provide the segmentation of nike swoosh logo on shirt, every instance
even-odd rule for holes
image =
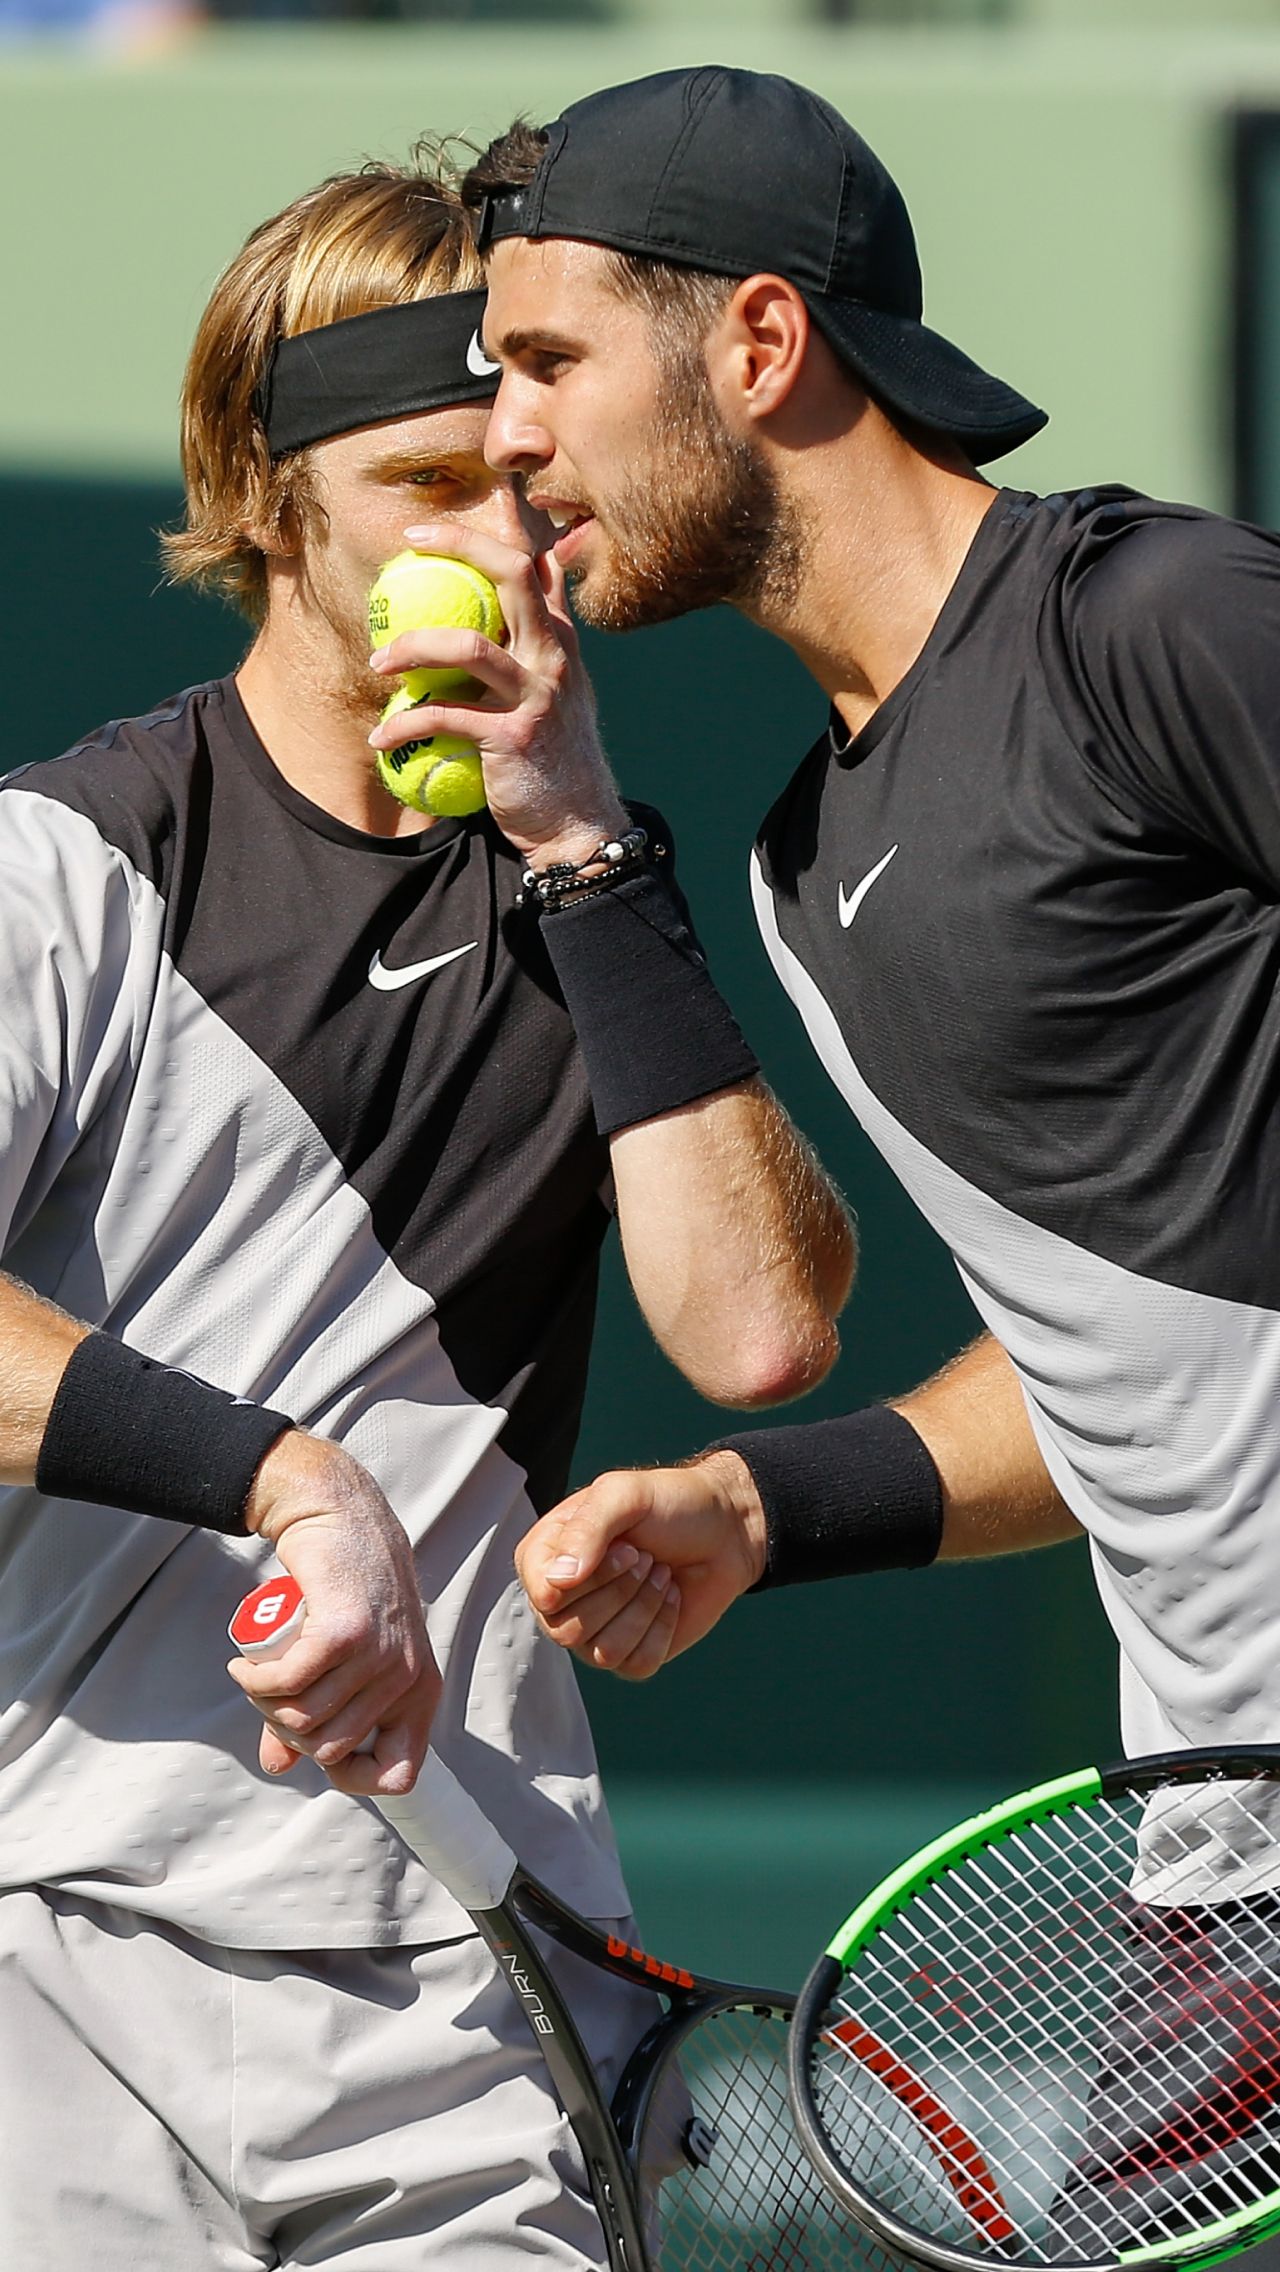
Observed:
[[[400,969],[390,970],[383,965],[380,950],[374,953],[368,972],[368,982],[378,990],[392,991],[424,978],[474,949],[480,943],[473,941],[444,953]]]
[[[839,917],[842,927],[849,928],[868,892],[893,859],[899,847],[896,843],[871,870],[865,875],[852,892],[847,894],[842,883],[838,886],[838,901]]]
[[[496,375],[501,370],[501,364],[487,357],[477,329],[473,334],[467,348],[465,358],[467,370],[473,375],[480,376]]]

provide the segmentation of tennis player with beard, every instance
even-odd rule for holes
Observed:
[[[9,777],[0,790],[0,936],[9,977],[0,1047],[4,1246],[0,1646],[0,2261],[30,2272],[356,2264],[371,2272],[438,2262],[598,2264],[604,2245],[573,2144],[520,2015],[465,1916],[353,1793],[404,1791],[433,1740],[514,1847],[575,1906],[604,1919],[628,1909],[571,1665],[539,1635],[511,1569],[514,1542],[563,1491],[584,1387],[597,1257],[614,1191],[634,1287],[661,1345],[708,1396],[749,1405],[797,1392],[827,1369],[851,1261],[845,1216],[765,1090],[692,938],[659,817],[623,810],[603,757],[558,571],[534,559],[549,533],[481,450],[495,372],[480,348],[481,276],[454,188],[420,167],[377,166],[331,180],[260,227],[214,290],[184,386],[185,528],[167,543],[172,570],[232,595],[256,627],[242,668]],[[510,626],[486,740],[490,812],[432,823],[380,787],[366,739],[387,693],[368,667],[366,592],[428,497],[449,535],[483,547]],[[660,963],[698,974],[700,1010],[681,1047],[655,1049],[641,1022],[627,1071],[594,1089],[547,939],[599,902],[643,890]],[[278,1555],[309,1596],[307,1632],[278,1663],[227,1667],[227,1617]],[[577,1996],[577,2017],[608,2074],[648,2017],[631,1990]],[[614,1624],[643,1632],[669,1573],[626,1545],[612,1559]],[[557,871],[553,891],[521,886],[528,864]]]
[[[523,1576],[549,1633],[636,1675],[692,1643],[748,1587],[1040,1545],[1083,1527],[1120,1652],[1124,1737],[1133,1751],[1280,1737],[1280,701],[1280,543],[1270,535],[1118,488],[1047,497],[992,486],[977,470],[1036,433],[1044,414],[924,325],[914,238],[900,192],[866,144],[825,101],[786,80],[708,66],[594,94],[541,133],[520,125],[492,146],[466,183],[489,273],[485,344],[504,366],[486,450],[562,528],[556,549],[585,619],[621,630],[726,600],[789,644],[830,697],[831,722],[763,823],[751,880],[765,944],[833,1081],[952,1251],[990,1333],[899,1406],[742,1435],[681,1470],[609,1475],[541,1522],[522,1551]],[[623,1657],[596,1561],[620,1537],[662,1556],[679,1583]],[[629,973],[602,921],[595,950],[622,1006]]]

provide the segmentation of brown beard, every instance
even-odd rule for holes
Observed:
[[[356,723],[367,734],[400,684],[399,679],[381,680],[369,667],[370,638],[365,617],[354,618],[318,588],[304,555],[304,573],[313,604],[323,616],[337,644],[333,667],[319,696],[326,708]]]
[[[571,570],[577,612],[587,624],[622,632],[663,622],[716,604],[731,604],[750,615],[784,611],[796,597],[803,561],[802,531],[796,509],[780,495],[770,466],[756,443],[728,432],[711,397],[702,349],[693,347],[666,368],[656,410],[650,459],[655,479],[629,478],[609,500],[597,523],[610,540],[610,556],[584,589]]]
[[[333,703],[367,732],[380,717],[383,709],[401,683],[399,679],[379,679],[369,666],[369,638],[366,624],[350,625],[350,637],[345,623],[340,628],[342,651],[342,671],[333,688]]]

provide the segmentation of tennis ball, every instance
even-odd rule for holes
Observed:
[[[467,738],[438,733],[377,754],[376,770],[384,787],[409,808],[438,817],[463,817],[484,809],[486,801],[481,759],[476,744]],[[414,696],[402,688],[383,711],[384,718],[416,705]]]
[[[383,566],[369,594],[369,629],[371,646],[379,649],[404,632],[437,626],[476,630],[498,644],[505,638],[506,626],[493,582],[468,563],[447,557],[404,551]],[[476,681],[461,667],[421,668],[404,674],[403,685],[415,703],[447,691],[479,691]]]

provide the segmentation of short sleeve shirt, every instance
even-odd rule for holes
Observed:
[[[997,494],[922,654],[854,741],[835,727],[810,754],[763,826],[753,877],[767,948],[838,1088],[951,1249],[978,1310],[1013,1358],[1050,1474],[1090,1535],[1102,1598],[1121,1644],[1123,1720],[1130,1749],[1280,1738],[1280,540],[1213,516],[1114,490],[1044,498]]]
[[[288,787],[259,742],[231,679],[188,691],[146,718],[111,725],[65,756],[9,776],[0,790],[0,1230],[5,1268],[82,1319],[342,1443],[371,1469],[412,1537],[445,1687],[436,1745],[528,1864],[589,1913],[615,1916],[627,1907],[570,1661],[539,1636],[511,1567],[514,1543],[564,1487],[584,1389],[598,1250],[608,1219],[608,1150],[595,1132],[583,1066],[536,924],[515,906],[520,863],[485,814],[390,841],[347,828]],[[336,1792],[305,1762],[277,1783],[257,1769],[257,1719],[226,1675],[228,1616],[271,1561],[258,1543],[16,1489],[0,1494],[0,1885],[53,1882],[233,1945],[300,1946],[431,1939],[466,1929],[466,1920],[366,1805]]]

